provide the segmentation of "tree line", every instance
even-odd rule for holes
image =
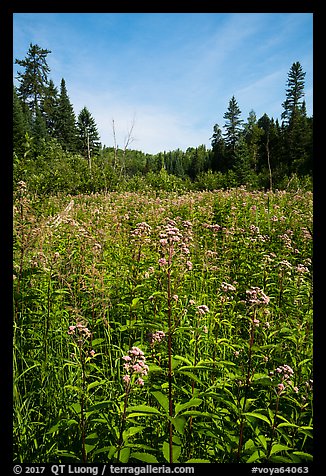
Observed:
[[[114,143],[110,148],[101,144],[96,121],[86,106],[76,116],[68,94],[65,79],[62,77],[59,89],[49,77],[50,69],[47,63],[47,56],[52,52],[31,43],[26,58],[14,60],[22,69],[17,75],[18,86],[13,88],[13,128],[14,182],[24,181],[28,183],[31,190],[37,193],[54,193],[59,192],[74,193],[126,189],[142,189],[146,186],[153,188],[171,190],[228,188],[243,185],[258,189],[285,188],[293,178],[311,184],[313,147],[313,118],[307,116],[304,94],[305,74],[299,61],[293,63],[288,74],[281,123],[265,114],[257,120],[255,112],[251,110],[246,121],[241,120],[241,111],[234,94],[229,102],[222,126],[214,124],[211,139],[211,148],[201,145],[183,151],[179,149],[152,154],[130,149],[131,129],[124,148],[120,148]]]

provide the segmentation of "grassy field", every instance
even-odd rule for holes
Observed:
[[[30,195],[22,182],[14,203],[14,461],[39,463],[52,462],[180,462],[299,462],[312,460],[312,336],[312,194],[308,192],[248,192],[244,188],[211,192],[190,192],[180,196],[173,193],[117,193],[40,198]]]

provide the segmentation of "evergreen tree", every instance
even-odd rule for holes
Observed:
[[[218,124],[215,124],[213,130],[213,134],[211,138],[210,137],[212,148],[212,153],[211,166],[213,171],[219,171],[223,173],[227,171],[227,164],[225,150],[225,143],[222,134],[222,132]]]
[[[284,121],[285,156],[289,173],[299,173],[307,167],[303,164],[309,163],[309,154],[307,145],[310,132],[306,114],[306,110],[304,98],[304,81],[305,75],[299,62],[293,63],[288,75],[286,94],[286,99],[282,105],[284,109],[281,117]]]
[[[228,110],[223,116],[226,121],[224,127],[226,131],[224,135],[225,139],[226,148],[225,155],[226,165],[226,169],[228,170],[233,168],[235,164],[235,155],[236,147],[240,138],[242,131],[242,122],[243,122],[240,118],[241,111],[234,96],[233,95],[229,103]]]
[[[78,116],[77,124],[78,144],[78,149],[81,154],[87,159],[90,165],[91,155],[98,154],[100,148],[99,135],[95,121],[88,109],[85,106],[80,112]]]
[[[62,78],[60,86],[60,93],[58,101],[57,116],[57,127],[56,136],[61,144],[64,150],[75,152],[76,151],[77,143],[77,137],[76,120],[74,111],[67,92],[65,80]]]
[[[246,141],[248,148],[249,158],[250,162],[250,166],[256,173],[257,169],[258,158],[259,144],[260,138],[263,132],[259,126],[257,120],[255,112],[251,110],[247,119],[247,123],[244,126],[244,137]]]
[[[226,130],[225,137],[225,141],[228,147],[234,152],[237,143],[240,137],[242,129],[242,120],[240,119],[241,111],[234,96],[230,99],[228,109],[223,117],[226,121],[224,126]]]
[[[301,108],[303,103],[304,93],[304,84],[305,72],[303,72],[301,64],[298,62],[294,62],[288,74],[288,77],[286,93],[286,99],[282,105],[284,110],[281,116],[285,121],[288,125],[294,121],[299,112]]]
[[[23,111],[22,103],[17,94],[15,86],[13,89],[13,149],[16,154],[22,154],[24,149],[25,137],[26,133],[30,133],[30,126]]]
[[[40,156],[44,153],[46,141],[48,137],[45,119],[39,109],[37,109],[35,117],[33,121],[32,131],[33,143],[33,147],[34,157]]]
[[[49,50],[40,48],[38,45],[33,45],[31,42],[26,58],[22,60],[15,59],[15,63],[25,68],[24,72],[18,72],[17,78],[20,83],[18,90],[18,95],[22,100],[31,110],[34,119],[45,92],[45,89],[48,83],[48,74],[50,70],[46,60],[47,55],[52,52]]]
[[[45,94],[41,103],[41,110],[43,114],[45,121],[47,133],[52,137],[56,137],[58,129],[58,106],[59,104],[58,89],[56,88],[52,79],[50,79],[49,83],[45,90]]]

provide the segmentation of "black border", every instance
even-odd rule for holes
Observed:
[[[185,2],[181,4],[164,2],[152,4],[129,2],[117,3],[94,0],[90,2],[74,0],[59,1],[47,0],[20,0],[6,1],[0,0],[0,40],[2,68],[0,77],[4,85],[2,97],[2,104],[5,108],[0,128],[2,140],[2,164],[0,176],[0,198],[2,223],[1,232],[2,245],[0,283],[2,317],[1,321],[3,338],[2,361],[0,367],[1,394],[6,398],[0,407],[2,412],[0,419],[2,430],[0,466],[4,474],[13,474],[12,439],[12,323],[12,227],[12,207],[13,203],[12,172],[12,111],[13,13],[171,13],[313,13],[314,21],[314,135],[314,259],[314,285],[315,289],[314,308],[314,354],[315,390],[314,406],[315,416],[314,445],[315,451],[313,463],[300,465],[309,467],[309,474],[321,474],[318,467],[322,468],[322,449],[324,437],[321,419],[322,395],[321,379],[318,375],[323,357],[319,352],[323,347],[323,334],[318,328],[320,320],[323,318],[320,297],[323,290],[323,278],[320,265],[321,259],[319,253],[322,248],[323,213],[322,200],[322,175],[319,165],[326,161],[321,132],[321,101],[323,94],[317,90],[322,77],[321,66],[323,62],[319,57],[323,52],[323,43],[322,0],[250,0],[225,0],[217,2]],[[228,463],[229,469],[237,469],[237,474],[251,474],[252,465]],[[204,464],[195,464],[195,475],[206,469]],[[49,465],[44,465],[48,469],[42,474],[51,474]],[[277,465],[264,464],[260,467],[277,467]],[[217,469],[222,467],[217,463],[211,463]],[[9,469],[2,469],[4,464]]]

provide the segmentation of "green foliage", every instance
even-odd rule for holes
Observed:
[[[55,196],[38,195],[27,186],[19,182],[14,201],[14,301],[13,348],[14,462],[102,462],[139,463],[196,462],[300,463],[312,460],[313,347],[312,278],[312,193],[300,189],[298,176],[287,183],[287,191],[266,192],[249,191],[244,187],[225,190],[180,192],[148,188],[139,193],[129,190],[116,192],[67,195],[59,192],[81,176],[85,175],[85,182],[75,186],[88,188],[88,166],[83,157],[69,154],[66,181]],[[128,359],[121,359],[134,347],[143,351],[148,369],[143,376],[144,385],[136,384],[137,376],[132,376],[130,385],[125,381]],[[47,152],[48,161],[67,160],[67,155],[55,141]],[[175,236],[171,255],[163,241]],[[225,175],[210,173],[210,180],[221,179]],[[171,338],[171,357],[169,361],[169,334]],[[161,258],[171,256],[169,265]],[[30,160],[27,144],[25,161]],[[73,166],[77,175],[68,175]],[[45,172],[50,185],[50,169]]]

